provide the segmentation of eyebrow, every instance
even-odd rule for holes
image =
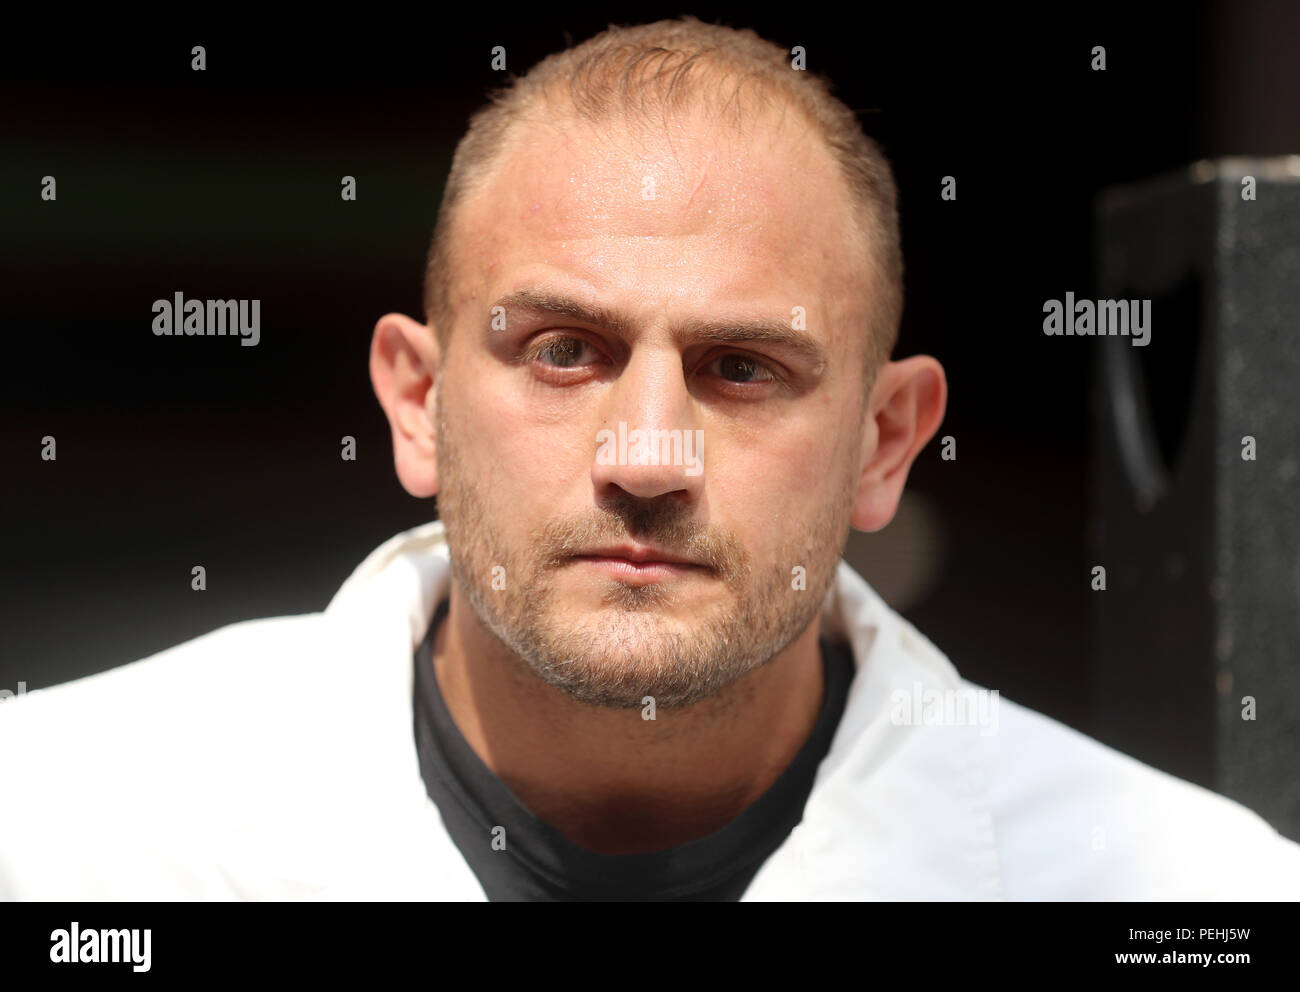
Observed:
[[[826,350],[816,339],[793,328],[784,319],[752,318],[687,320],[674,325],[673,337],[692,343],[745,344],[768,344],[787,349],[815,367],[819,373],[826,365]],[[507,313],[538,318],[553,317],[566,318],[609,330],[626,339],[636,337],[636,321],[623,314],[600,305],[591,304],[559,294],[525,287],[496,300],[492,307],[503,306]]]

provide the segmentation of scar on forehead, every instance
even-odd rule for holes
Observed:
[[[702,167],[700,179],[687,202],[687,206],[691,205],[695,197],[704,184],[707,178],[709,166],[712,162],[715,153],[713,149],[710,149],[708,158]]]

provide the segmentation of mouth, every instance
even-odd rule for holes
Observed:
[[[695,573],[707,571],[707,566],[682,556],[648,545],[623,545],[615,547],[595,549],[573,556],[573,560],[629,585],[644,585],[656,582],[661,582]]]

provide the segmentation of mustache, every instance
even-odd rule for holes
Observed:
[[[739,581],[747,572],[747,558],[738,540],[728,532],[710,528],[693,519],[691,509],[663,498],[648,500],[631,497],[615,497],[594,509],[552,520],[543,529],[535,545],[542,567],[557,567],[574,556],[595,547],[631,541],[656,545],[669,553],[699,562],[721,574],[728,581]]]

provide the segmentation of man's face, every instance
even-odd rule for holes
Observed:
[[[862,455],[862,365],[868,298],[845,185],[827,150],[790,115],[784,124],[768,117],[741,138],[698,116],[674,118],[670,131],[633,131],[614,121],[596,128],[563,114],[518,133],[484,187],[463,202],[457,224],[456,321],[435,379],[439,509],[446,526],[456,581],[485,625],[548,683],[597,706],[638,707],[650,695],[661,708],[688,705],[710,696],[782,651],[816,618],[847,536]],[[735,330],[766,326],[767,337],[735,339]],[[556,312],[557,300],[573,301],[592,313]],[[660,560],[665,553],[686,563],[654,565],[627,559]]]

